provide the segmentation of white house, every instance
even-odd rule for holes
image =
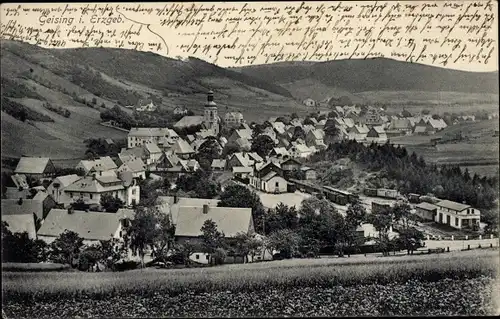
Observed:
[[[115,171],[116,171],[117,167],[116,163],[108,156],[93,160],[82,160],[76,165],[76,169],[81,169],[87,174],[95,174],[101,176],[110,176],[114,175]]]
[[[122,156],[121,155],[120,160],[122,163],[118,169],[117,168],[117,173],[127,172],[125,171],[131,172],[134,178],[142,179],[146,179],[146,166],[144,162],[139,158],[128,157],[126,156]]]
[[[128,134],[127,139],[127,148],[131,148],[143,145],[144,144],[150,142],[158,143],[162,138],[169,137],[170,135],[169,129],[165,128],[131,128]]]
[[[306,158],[312,154],[314,152],[307,145],[299,143],[293,142],[292,143],[288,150],[290,154],[293,158]]]
[[[383,143],[387,141],[387,136],[385,131],[383,127],[379,126],[373,126],[369,131],[366,136],[366,141],[368,142]]]
[[[471,227],[475,224],[479,227],[480,219],[480,210],[474,208],[469,205],[455,202],[447,200],[443,200],[435,204],[438,207],[435,221],[441,224],[445,224],[457,229],[467,228]]]
[[[136,185],[135,181],[129,182],[124,182],[116,176],[87,176],[73,183],[65,188],[64,192],[68,194],[70,203],[69,204],[75,202],[80,199],[84,201],[87,204],[100,204],[101,195],[108,194],[120,199],[128,206],[139,203],[140,197],[140,189],[138,185]]]

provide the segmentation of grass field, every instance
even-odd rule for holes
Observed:
[[[230,317],[239,316],[276,316],[291,315],[295,316],[372,315],[465,315],[494,314],[498,306],[494,301],[498,298],[492,295],[497,287],[498,250],[478,250],[435,255],[379,258],[372,257],[290,260],[254,264],[232,265],[210,268],[164,270],[138,270],[122,273],[3,273],[3,309],[8,317],[25,318],[73,317],[77,315],[82,317],[187,316],[195,317],[212,316]]]

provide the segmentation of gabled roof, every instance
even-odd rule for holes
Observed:
[[[420,208],[426,210],[434,210],[438,208],[436,205],[430,203],[424,202],[423,202],[416,205],[416,208]]]
[[[116,169],[117,167],[116,163],[108,156],[104,157],[102,157],[98,159],[92,160],[81,160],[80,162],[87,172],[92,170],[92,169],[96,171],[104,171]]]
[[[37,201],[41,201],[43,202],[49,195],[44,191],[38,191],[34,197],[33,196],[33,200]]]
[[[220,201],[215,199],[192,198],[178,197],[178,202],[174,204],[174,196],[159,196],[158,198],[161,203],[168,205],[171,217],[174,224],[176,224],[179,211],[179,207],[184,206],[194,207],[199,206],[208,205],[211,207],[216,207]]]
[[[315,139],[323,139],[324,137],[323,131],[319,129],[314,129],[310,131],[312,135],[313,135]]]
[[[276,153],[276,155],[286,156],[290,156],[290,154],[286,148],[284,147],[277,147],[273,148],[272,152]]]
[[[232,167],[232,172],[235,173],[252,173],[253,171],[253,167],[249,166],[236,166]]]
[[[248,153],[239,152],[237,153],[233,153],[233,155],[229,158],[231,159],[235,157],[239,161],[242,166],[250,166],[254,164],[254,162],[250,157]]]
[[[130,156],[140,158],[147,157],[146,151],[143,147],[137,146],[139,147],[135,147],[128,149],[122,149],[118,156],[123,162],[123,156]]]
[[[278,174],[274,171],[271,171],[263,177],[261,179],[264,181],[268,181],[272,178],[276,176]]]
[[[192,126],[202,125],[204,120],[204,117],[202,116],[184,116],[183,118],[176,123],[175,122],[174,127],[179,128],[187,127]]]
[[[134,159],[130,159],[124,162],[120,169],[121,170],[123,169],[128,170],[134,173],[142,172],[146,170],[146,166],[144,162],[140,158],[136,158]]]
[[[353,119],[351,118],[344,118],[343,120],[344,124],[348,127],[353,127],[355,124]]]
[[[251,140],[252,138],[252,131],[247,129],[238,129],[233,132],[235,133],[238,138],[242,138],[247,140]]]
[[[309,152],[311,151],[309,147],[306,146],[308,145],[297,143],[291,147],[295,147],[296,150],[300,153],[304,153]]]
[[[415,133],[422,133],[426,132],[427,129],[426,126],[417,125],[416,127],[415,125],[414,132]]]
[[[196,139],[194,135],[187,135],[187,137],[186,137],[189,142],[192,142]]]
[[[92,212],[88,212],[75,210],[70,214],[67,209],[52,209],[47,216],[44,222],[38,232],[38,236],[44,236],[57,237],[67,229],[75,232],[82,238],[88,240],[110,240],[118,229],[120,222],[120,215],[112,213]]]
[[[150,154],[161,153],[161,150],[156,143],[146,143],[142,145],[144,146],[144,147]]]
[[[448,200],[443,200],[435,204],[437,206],[450,209],[452,210],[459,211],[459,212],[471,207],[470,205],[464,204],[459,203]]]
[[[391,121],[390,128],[396,130],[400,130],[411,129],[412,125],[409,119],[404,119],[394,119]]]
[[[59,183],[59,188],[64,188],[70,185],[80,179],[81,177],[75,174],[70,174],[72,175],[59,176],[54,179],[52,183]]]
[[[180,139],[176,141],[172,147],[172,150],[177,154],[190,154],[195,152],[191,146],[185,141],[182,139]]]
[[[42,174],[50,162],[50,158],[42,157],[21,157],[19,161],[15,170],[15,173],[22,174]]]
[[[2,220],[4,215],[16,215],[31,214],[32,217],[34,212],[40,219],[43,218],[43,200],[27,199],[23,199],[20,205],[19,199],[2,199],[1,204],[1,208]]]
[[[255,152],[249,152],[251,153],[247,153],[250,159],[255,161],[256,162],[262,162],[263,160],[263,158]]]
[[[240,148],[244,148],[246,147],[250,148],[251,146],[251,142],[247,139],[243,138],[239,138],[235,140],[235,142]]]
[[[28,237],[32,239],[36,239],[36,230],[33,213],[28,213],[26,214],[14,214],[6,215],[2,214],[2,221],[7,222],[9,230],[13,233],[19,233],[26,232],[28,233]]]
[[[85,177],[72,184],[65,188],[64,192],[80,192],[97,193],[101,193],[109,191],[121,190],[124,189],[123,184],[108,186],[102,185],[98,180],[91,177]]]
[[[202,235],[201,229],[205,221],[210,219],[216,223],[218,230],[224,233],[225,237],[234,237],[238,233],[242,232],[246,233],[253,229],[253,225],[251,208],[217,207],[209,207],[206,214],[203,213],[203,206],[187,207],[189,206],[181,206],[179,209],[176,226],[175,236],[197,237]]]
[[[166,128],[131,128],[128,134],[129,137],[155,137],[168,136],[168,129]]]
[[[224,168],[226,165],[226,160],[220,159],[214,159],[211,164],[211,167],[214,168]]]

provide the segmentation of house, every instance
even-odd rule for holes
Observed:
[[[425,202],[421,202],[415,206],[415,214],[421,218],[425,220],[433,221],[436,220],[438,207],[437,206],[430,203]]]
[[[189,159],[195,152],[191,146],[185,141],[182,139],[178,139],[172,147],[172,151],[182,159]]]
[[[262,157],[261,157],[257,154],[253,152],[249,153],[245,152],[237,152],[239,153],[234,153],[230,155],[227,161],[227,166],[230,170],[231,168],[236,166],[241,167],[245,167],[252,166],[256,163],[259,163],[263,161]]]
[[[38,205],[33,205],[25,203],[25,201],[20,199],[16,200],[7,200],[3,199],[2,202],[1,219],[8,224],[8,229],[13,233],[20,233],[27,232],[29,239],[37,239],[35,220],[34,214],[38,216],[37,213],[41,208],[39,204],[41,203],[37,202]]]
[[[379,238],[379,233],[372,224],[368,223],[362,223],[356,230],[357,233],[361,236],[367,239],[371,239],[368,243],[372,244],[376,244],[375,238]],[[388,236],[390,240],[391,240],[399,236],[399,234],[393,230],[392,226],[389,227]]]
[[[316,101],[310,98],[306,98],[308,99],[303,100],[303,104],[308,107],[315,107],[316,105]]]
[[[254,172],[254,168],[251,166],[233,166],[232,169],[233,176],[241,179],[245,179]]]
[[[300,168],[300,171],[303,172],[304,179],[307,180],[316,180],[317,176],[317,173],[315,169],[314,169],[310,167],[304,166]]]
[[[147,162],[148,160],[148,156],[147,152],[145,148],[141,146],[137,147],[136,147],[128,149],[122,149],[120,153],[118,155],[119,159],[123,162],[127,161],[130,158],[139,158],[143,160],[143,162]],[[161,160],[161,155],[160,158]]]
[[[50,194],[57,204],[65,204],[70,202],[69,194],[64,192],[65,188],[82,178],[75,174],[71,174],[73,175],[68,175],[56,177],[48,187],[47,189],[47,193]]]
[[[150,143],[144,143],[143,146],[145,150],[147,157],[146,164],[149,165],[156,163],[159,160],[163,153],[156,143],[152,142],[148,142]]]
[[[195,133],[196,140],[197,139],[205,139],[209,137],[216,137],[217,135],[217,133],[212,129],[201,129],[201,130]]]
[[[383,124],[384,123],[381,117],[381,115],[379,111],[373,108],[370,108],[367,112],[362,120],[364,123],[365,124],[371,126],[379,126]]]
[[[140,197],[139,186],[132,180],[129,185],[124,181],[116,176],[87,176],[73,183],[65,188],[64,192],[69,195],[70,203],[76,202],[78,200],[83,200],[85,204],[95,204],[100,205],[100,200],[103,195],[107,194],[120,199],[128,206],[139,203]],[[121,175],[125,172],[121,172],[120,177]]]
[[[306,135],[306,145],[309,147],[313,146],[318,149],[326,148],[327,147],[324,142],[324,134],[323,130],[315,129],[311,129]]]
[[[224,121],[226,126],[229,127],[240,127],[240,125],[244,123],[244,119],[242,113],[238,112],[227,112],[224,117]]]
[[[234,143],[242,150],[249,151],[251,150],[252,143],[247,139],[242,138],[238,138]]]
[[[200,164],[199,163],[196,159],[192,159],[186,160],[181,159],[179,162],[179,165],[183,166],[183,168],[189,172],[194,172],[200,168]]]
[[[167,212],[170,216],[173,224],[176,225],[180,207],[197,207],[207,205],[210,207],[217,207],[220,200],[214,199],[192,198],[179,197],[176,195],[172,196],[159,196],[158,199],[160,203],[167,205]]]
[[[252,140],[252,130],[246,129],[235,129],[228,139],[228,142],[235,142],[239,139],[242,139],[250,141]]]
[[[1,204],[1,213],[2,221],[6,221],[9,225],[10,232],[28,232],[29,237],[36,240],[36,229],[35,220],[41,220],[44,218],[43,209],[43,201],[39,200],[17,199],[2,199]]]
[[[384,143],[387,141],[387,136],[384,129],[380,126],[373,126],[369,131],[366,136],[366,140],[367,142]]]
[[[457,229],[472,228],[474,225],[479,226],[480,220],[480,210],[474,208],[469,205],[455,202],[447,200],[443,200],[435,204],[438,207],[435,222],[442,224],[445,224]]]
[[[250,208],[218,207],[211,207],[207,204],[202,206],[196,206],[192,207],[184,206],[179,207],[179,211],[175,231],[175,238],[176,242],[183,243],[187,241],[201,243],[201,230],[206,220],[211,220],[217,225],[217,229],[224,234],[225,238],[230,240],[240,233],[254,233],[254,227],[252,213]],[[210,263],[211,255],[200,252],[194,252],[189,258],[195,262],[207,264]]]
[[[188,111],[186,108],[182,107],[175,107],[173,111],[174,115],[185,115],[189,112]]]
[[[296,159],[294,158],[290,158],[286,159],[283,159],[280,163],[280,168],[285,172],[289,172],[291,171],[300,169],[302,167],[302,163]]]
[[[127,171],[132,173],[133,178],[135,178],[145,180],[146,178],[146,164],[141,160],[143,159],[132,157],[120,157],[121,166],[117,169],[117,173],[121,173]]]
[[[154,111],[158,108],[157,107],[153,102],[151,99],[140,99],[137,104],[136,111],[140,112],[147,111],[149,112]]]
[[[204,138],[202,139],[197,139],[190,144],[190,145],[195,152],[197,152],[200,146],[206,141],[208,140]]]
[[[365,125],[355,125],[355,126],[346,130],[347,138],[351,140],[362,141],[364,141],[370,129]]]
[[[220,159],[214,159],[211,164],[211,169],[214,171],[224,171],[224,170],[226,166],[226,160]]]
[[[404,119],[392,119],[389,125],[389,130],[392,130],[404,132],[404,134],[410,134],[412,130],[412,125],[409,119],[408,119],[402,118]]]
[[[292,142],[292,143],[288,150],[292,157],[295,158],[306,158],[310,156],[313,152],[307,145],[300,143]]]
[[[287,149],[284,147],[274,147],[270,152],[269,157],[278,159],[280,161],[290,158],[291,156]]]
[[[34,201],[40,201],[42,202],[43,212],[43,216],[45,219],[45,217],[51,209],[56,207],[57,205],[56,201],[47,192],[43,191],[40,191],[36,193],[36,194],[33,198]]]
[[[182,129],[190,127],[201,126],[204,124],[204,116],[198,116],[195,115],[191,116],[185,116],[177,122],[172,126],[176,129]]]
[[[55,167],[50,158],[42,157],[21,157],[14,171],[15,174],[23,174],[30,177],[38,179],[47,178],[53,177],[56,173]]]
[[[287,182],[283,176],[283,170],[278,163],[271,162],[267,162],[257,166],[253,174],[250,175],[250,179],[249,184],[253,187],[261,191],[269,193],[283,193],[287,192],[288,186]]]
[[[146,143],[152,142],[157,143],[162,139],[160,138],[169,137],[169,129],[165,128],[131,128],[127,136],[127,148],[131,148],[140,146]]]
[[[228,142],[227,138],[223,136],[221,136],[218,141],[219,141],[220,146],[223,148],[225,147],[225,146]]]
[[[123,229],[119,214],[98,212],[89,212],[70,209],[52,209],[47,216],[38,232],[38,238],[49,244],[62,234],[66,229],[77,233],[83,240],[84,244],[88,245],[97,244],[102,240],[123,239]]]
[[[102,176],[106,176],[113,175],[117,167],[116,163],[108,156],[102,157],[98,159],[92,160],[82,160],[77,164],[75,168],[83,170],[87,174],[96,174]]]
[[[285,135],[286,133],[285,127],[286,127],[284,123],[280,122],[274,122],[273,121],[272,126],[275,131],[277,135],[281,137]]]

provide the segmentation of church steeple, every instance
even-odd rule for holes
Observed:
[[[205,103],[204,120],[204,124],[205,128],[214,130],[215,134],[219,134],[219,119],[217,109],[217,105],[214,101],[214,93],[211,89],[207,95],[207,102]]]

